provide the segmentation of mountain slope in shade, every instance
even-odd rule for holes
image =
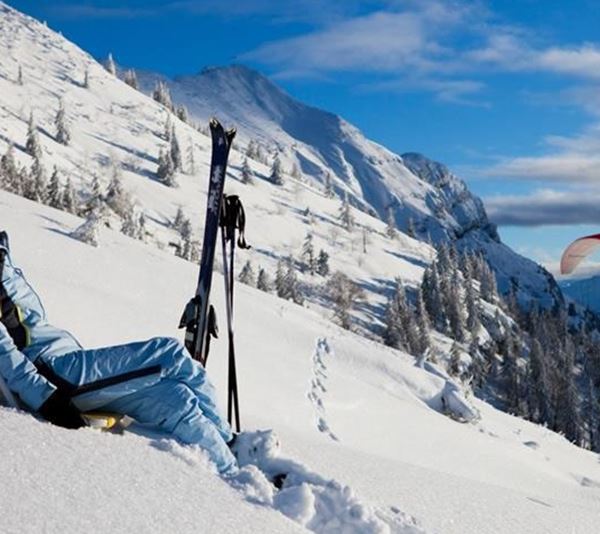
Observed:
[[[566,280],[560,282],[560,286],[564,294],[583,306],[588,308],[593,311],[600,313],[600,276],[594,276],[590,278],[575,280]]]

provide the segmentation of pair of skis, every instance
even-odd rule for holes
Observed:
[[[185,328],[185,345],[192,357],[206,366],[211,338],[218,335],[215,310],[209,302],[218,229],[222,230],[223,269],[224,268],[228,333],[229,358],[228,391],[228,420],[231,425],[235,413],[236,430],[240,431],[239,407],[233,327],[234,252],[236,244],[236,232],[240,231],[237,245],[241,248],[248,248],[244,239],[244,230],[245,218],[243,209],[237,196],[227,196],[223,194],[229,153],[236,131],[233,129],[226,131],[216,119],[211,119],[210,124],[212,143],[212,152],[206,216],[198,282],[194,297],[188,302],[180,322],[180,328]],[[228,243],[230,249],[228,255],[227,248]]]

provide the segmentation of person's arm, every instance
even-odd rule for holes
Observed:
[[[45,378],[39,374],[32,362],[19,351],[4,325],[0,322],[0,371],[11,391],[19,396],[20,400],[26,404],[31,410],[36,411],[45,403],[56,390],[56,387]]]

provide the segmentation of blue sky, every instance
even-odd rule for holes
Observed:
[[[600,14],[597,0],[450,1],[438,0],[248,0],[228,3],[222,0],[54,1],[11,0],[10,5],[45,21],[99,59],[112,52],[119,64],[176,75],[195,72],[208,65],[243,63],[265,72],[298,99],[340,114],[361,128],[370,137],[396,151],[418,151],[449,165],[484,199],[492,219],[499,223],[503,240],[521,252],[552,267],[565,244],[585,232],[597,232],[600,221]]]

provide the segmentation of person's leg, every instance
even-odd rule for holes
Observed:
[[[220,413],[215,402],[215,391],[202,366],[191,358],[183,345],[173,338],[153,338],[146,341],[98,349],[76,351],[65,355],[53,357],[44,357],[44,361],[50,366],[55,373],[72,384],[79,386],[101,381],[109,380],[101,389],[77,396],[74,401],[81,410],[86,411],[103,408],[113,401],[154,385],[167,378],[185,384],[194,394],[204,415],[214,424],[225,441],[229,441],[232,436],[231,429]],[[115,383],[109,382],[114,377]]]
[[[162,431],[184,443],[198,445],[205,449],[221,474],[232,474],[237,468],[237,463],[229,448],[213,423],[203,413],[197,397],[193,391],[186,385],[176,380],[170,379],[163,379],[158,383],[116,400],[106,405],[104,409],[118,413],[126,413],[140,423]]]

